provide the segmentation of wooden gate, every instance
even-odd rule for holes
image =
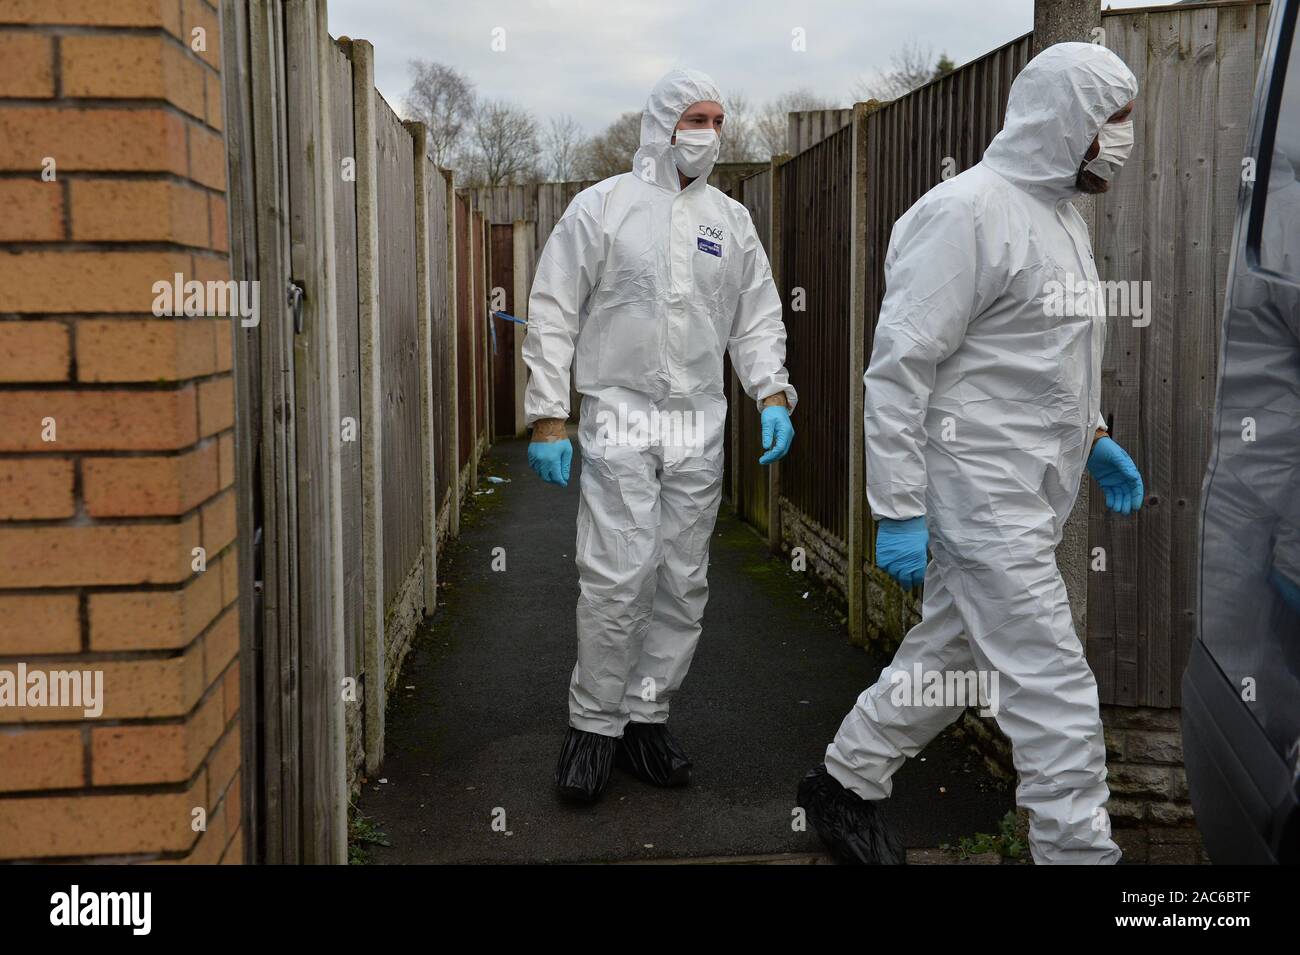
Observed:
[[[346,859],[346,798],[343,754],[344,714],[338,686],[344,669],[344,575],[337,557],[342,547],[339,346],[333,264],[334,190],[321,145],[330,139],[327,65],[319,54],[326,34],[325,5],[303,0],[224,0],[226,38],[223,49],[232,173],[233,278],[259,283],[260,323],[237,334],[235,356],[242,619],[241,659],[253,664],[242,668],[246,859],[269,862],[340,863]]]
[[[489,332],[491,351],[493,402],[492,436],[513,437],[517,431],[515,416],[515,367],[517,342],[514,323],[496,318],[489,318]],[[514,225],[490,224],[489,228],[491,237],[491,308],[502,310],[513,316],[517,316],[514,276]]]

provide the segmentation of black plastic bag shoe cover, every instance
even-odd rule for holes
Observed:
[[[555,780],[560,794],[570,799],[582,802],[594,802],[602,795],[611,777],[618,739],[580,730],[569,727],[556,768]]]
[[[691,761],[664,724],[649,724],[629,722],[625,728],[616,759],[619,768],[653,785],[664,787],[686,786],[690,781]]]
[[[803,808],[821,840],[839,863],[855,865],[905,865],[905,851],[890,831],[877,802],[863,799],[843,786],[829,774],[823,763],[810,771],[801,782],[798,789],[798,805]]]

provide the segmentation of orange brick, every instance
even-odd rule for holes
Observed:
[[[238,549],[230,549],[223,556],[220,563],[220,571],[222,579],[222,606],[229,606],[238,598],[239,588]]]
[[[217,370],[215,337],[228,331],[224,319],[161,318],[138,320],[85,320],[77,322],[78,377],[83,381],[103,382],[180,380],[209,375]]]
[[[218,492],[218,448],[216,442],[210,442],[187,453],[164,457],[88,458],[83,461],[83,495],[88,513],[94,517],[121,517],[184,514]]]
[[[51,37],[34,33],[18,32],[0,32],[0,97],[48,98],[54,96],[53,41]]]
[[[207,683],[211,684],[219,679],[230,662],[237,658],[239,649],[239,617],[236,607],[226,611],[210,629],[204,639],[205,673]]]
[[[215,338],[216,350],[216,372],[232,371],[233,366],[233,334],[240,332],[248,333],[240,324],[241,318],[230,318],[226,328],[218,330]]]
[[[0,520],[29,519],[55,519],[71,517],[76,511],[73,493],[74,468],[71,460],[64,458],[24,458],[20,459],[0,459]]]
[[[203,762],[225,728],[224,697],[220,691],[208,695],[180,724],[124,725],[92,728],[92,785],[99,786],[178,782],[188,779]]]
[[[160,36],[134,36],[91,34],[64,37],[61,44],[62,95],[73,97],[142,99],[162,99],[201,119],[205,116],[206,75],[210,71],[173,42]]]
[[[194,258],[193,278],[202,282],[217,281],[231,281],[230,256],[204,255],[196,254]]]
[[[166,865],[214,865],[218,863],[227,839],[225,828],[223,811],[217,811],[208,817],[206,828],[198,834],[198,838],[187,854],[179,858],[158,860],[151,864]]]
[[[211,233],[210,247],[214,249],[225,252],[229,252],[229,234],[228,211],[226,200],[222,197],[217,195],[209,195],[209,213]]]
[[[0,656],[20,656],[44,654],[77,653],[81,647],[79,602],[76,594],[43,594],[39,595],[0,595]]]
[[[191,518],[181,523],[42,527],[0,527],[0,579],[13,588],[97,585],[124,585],[179,582],[190,577],[191,549],[198,545],[198,520]]]
[[[80,728],[66,729],[12,729],[0,731],[0,792],[15,792],[27,790],[57,789],[82,787],[85,781],[82,736]]]
[[[45,0],[7,0],[0,8],[0,23],[140,27],[162,27],[174,35],[180,35],[179,9],[175,0],[114,0],[110,4],[100,0],[58,0],[57,4]]]
[[[240,699],[240,665],[237,658],[226,671],[223,683],[224,714],[227,722],[234,718],[239,709]]]
[[[210,560],[223,550],[235,539],[237,532],[236,496],[233,489],[224,492],[202,507],[200,513],[202,521],[202,541]]]
[[[0,382],[43,382],[68,380],[70,372],[69,328],[59,322],[27,321],[0,322]]]
[[[175,273],[190,273],[191,256],[178,252],[146,252],[42,251],[26,251],[0,256],[0,286],[4,291],[7,310],[19,312],[131,312],[152,314],[156,293],[153,286],[158,282],[173,283]]]
[[[226,851],[221,861],[221,865],[242,865],[244,861],[244,837],[241,829],[235,831],[230,837]]]
[[[235,480],[235,449],[233,432],[228,431],[219,435],[218,444],[218,488],[223,489],[232,485]]]
[[[40,171],[44,157],[53,157],[57,171],[107,170],[124,171],[165,171],[184,176],[188,172],[186,121],[180,116],[164,109],[93,109],[0,107],[0,170]]]
[[[198,398],[199,432],[201,436],[206,437],[232,428],[234,424],[234,398],[233,379],[229,374],[221,377],[199,383]]]
[[[179,655],[152,659],[83,663],[79,669],[102,677],[102,712],[98,718],[98,722],[122,720],[180,717],[188,714],[204,693],[202,649],[196,643]],[[47,707],[0,707],[0,724],[17,724],[25,722],[86,721],[85,706]],[[29,676],[36,668],[49,673],[73,669],[67,664],[29,664],[26,669]],[[0,671],[17,672],[17,663],[0,664]]]
[[[213,67],[221,69],[220,22],[214,10],[201,0],[183,0],[182,18],[183,38],[195,53]],[[202,35],[204,50],[194,49],[197,41],[194,32],[197,28],[204,31]]]
[[[190,146],[190,160],[189,175],[193,180],[214,189],[224,190],[226,186],[226,165],[227,159],[224,139],[222,135],[209,129],[195,125],[189,125]]]
[[[203,804],[207,784],[205,778],[198,779],[185,792],[12,799],[0,801],[0,853],[10,859],[186,851],[197,839],[191,827],[192,809]]]
[[[239,721],[235,720],[210,755],[207,762],[208,796],[208,806],[216,805],[221,795],[225,792],[240,769],[241,747]]]
[[[0,179],[0,208],[4,208],[4,215],[0,220],[0,241],[53,241],[64,239],[63,204],[62,189],[59,183],[33,179]]]
[[[212,622],[224,605],[220,571],[210,567],[206,572],[195,574],[185,586],[176,590],[103,593],[91,594],[88,599],[91,649],[97,651],[176,649],[186,646]]]
[[[234,775],[223,799],[222,805],[225,810],[225,825],[228,833],[237,833],[242,825],[242,769]]]
[[[224,127],[224,105],[222,85],[220,76],[212,71],[207,74],[206,108],[206,120],[209,126],[221,131]]]
[[[83,241],[156,241],[203,247],[209,243],[208,195],[193,187],[166,180],[143,180],[80,179],[71,182],[71,227],[73,239]]]
[[[172,450],[190,446],[197,441],[196,390],[192,385],[174,390],[123,391],[13,391],[5,393],[5,427],[0,430],[0,451],[22,451],[56,453],[74,451],[145,450]],[[47,417],[53,419],[55,441],[44,441],[42,435]]]

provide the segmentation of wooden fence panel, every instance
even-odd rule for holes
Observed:
[[[1105,39],[1139,78],[1140,93],[1134,113],[1136,147],[1107,194],[1098,197],[1096,223],[1097,261],[1102,280],[1136,283],[1147,311],[1143,316],[1111,316],[1103,371],[1103,406],[1114,436],[1134,458],[1144,478],[1149,499],[1136,519],[1108,515],[1098,494],[1090,502],[1089,543],[1107,554],[1107,572],[1089,574],[1087,653],[1104,703],[1160,707],[1180,706],[1180,679],[1197,626],[1196,587],[1201,482],[1208,459],[1223,298],[1235,221],[1237,192],[1261,39],[1267,27],[1268,3],[1236,3],[1105,13]]]
[[[416,249],[413,153],[409,134],[376,90],[375,94],[378,185],[380,338],[383,398],[382,411],[383,548],[384,600],[386,609],[406,581],[420,553],[422,532],[420,429],[420,369],[418,359],[418,321],[416,297]]]
[[[488,272],[490,267],[487,218],[481,214],[474,214],[472,221],[473,254],[476,264],[472,283],[474,291],[471,303],[471,316],[473,320],[475,389],[476,397],[474,463],[476,464],[480,450],[487,444],[490,429],[491,401],[489,390],[489,363],[487,318]]]
[[[333,175],[336,315],[339,359],[339,396],[341,417],[352,419],[358,429],[363,418],[361,407],[359,318],[358,309],[356,196],[353,182],[345,180],[342,175]],[[355,157],[352,88],[352,65],[348,57],[331,42],[327,46],[330,88],[332,156]],[[362,553],[362,443],[356,439],[344,441],[341,447],[341,497],[344,555]],[[345,663],[347,675],[358,676],[364,668],[364,614],[363,565],[360,560],[344,560]]]
[[[849,230],[852,129],[845,127],[778,168],[782,181],[782,267],[778,273],[787,334],[787,368],[800,396],[798,438],[780,468],[781,497],[822,534],[830,546],[843,550],[847,526],[847,399],[849,330],[850,235]]]
[[[764,532],[768,531],[769,511],[767,469],[757,463],[762,454],[760,416],[756,405],[737,384],[729,414],[735,416],[736,439],[734,460],[736,499],[733,503],[742,519]],[[770,168],[741,182],[739,199],[749,211],[765,252],[770,255],[770,228],[772,172]]]
[[[448,182],[441,170],[429,162],[426,201],[430,260],[429,264],[433,335],[432,373],[435,422],[433,434],[437,501],[440,514],[449,501],[450,489],[455,486],[455,471],[451,463],[451,437],[445,410],[455,402],[456,396],[446,373],[448,352],[452,344],[450,302],[448,293],[449,245],[449,193]]]
[[[474,396],[472,388],[474,377],[471,302],[471,277],[470,204],[464,196],[457,196],[455,206],[456,270],[457,298],[456,302],[457,342],[458,415],[458,451],[457,472],[463,470],[472,456],[474,444]]]
[[[516,434],[515,411],[515,352],[516,348],[515,323],[489,317],[488,324],[492,370],[493,408],[492,436],[512,437]],[[502,311],[517,317],[514,283],[514,225],[488,225],[491,241],[491,285],[494,295],[497,288],[503,291]]]

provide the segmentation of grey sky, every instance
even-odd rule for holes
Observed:
[[[492,2],[433,0],[329,0],[330,33],[369,40],[375,45],[377,87],[399,113],[408,82],[407,60],[419,57],[446,63],[469,75],[481,96],[506,99],[530,109],[540,120],[568,112],[590,133],[598,132],[622,112],[640,109],[653,82],[673,66],[690,66],[709,73],[726,95],[743,91],[755,106],[785,91],[801,86],[850,104],[850,88],[857,77],[887,67],[892,53],[911,41],[963,63],[1030,30],[1034,0],[868,0],[797,3],[780,0],[705,3],[668,0],[635,3],[592,0],[499,0]],[[791,50],[793,29],[805,30],[806,53]],[[504,28],[505,52],[492,51],[493,29]],[[1112,0],[1113,7],[1156,5],[1150,0]]]

